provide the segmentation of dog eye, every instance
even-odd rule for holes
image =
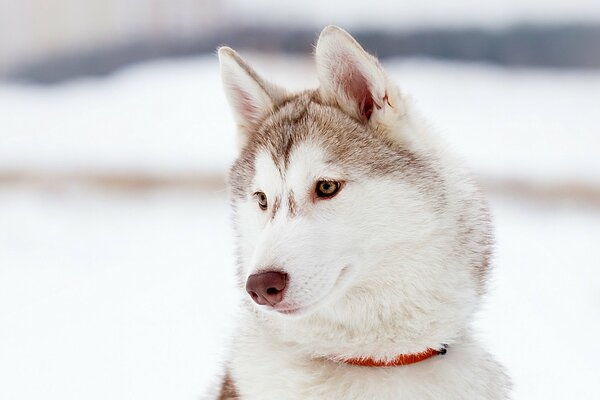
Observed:
[[[339,190],[341,186],[340,182],[329,180],[321,180],[317,182],[316,189],[316,193],[317,197],[324,198],[330,198],[336,195]]]
[[[268,206],[267,197],[265,193],[263,192],[258,192],[254,193],[254,195],[257,199],[258,204],[259,206],[262,210],[266,210]]]

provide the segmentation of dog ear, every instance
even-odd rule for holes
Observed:
[[[320,34],[316,48],[316,59],[321,95],[328,101],[335,101],[348,114],[364,122],[377,119],[388,102],[386,87],[386,77],[377,59],[367,53],[353,37],[337,26],[328,26]]]
[[[232,109],[234,117],[238,127],[238,141],[241,148],[247,143],[249,135],[253,134],[259,124],[275,107],[286,95],[286,91],[260,78],[254,70],[232,49],[228,47],[221,47],[218,51],[222,79],[226,97]]]

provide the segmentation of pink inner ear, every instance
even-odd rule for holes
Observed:
[[[360,115],[364,120],[369,120],[373,112],[374,105],[374,100],[369,88],[367,80],[349,56],[344,56],[340,61],[340,69],[333,73],[337,75],[337,83],[347,95],[352,100],[357,104]]]
[[[239,87],[234,85],[231,88],[235,95],[237,110],[241,115],[244,119],[252,124],[256,122],[259,118],[260,110],[255,101],[250,94],[243,90]]]

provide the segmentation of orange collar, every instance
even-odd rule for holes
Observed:
[[[342,360],[343,363],[357,366],[372,367],[390,367],[403,366],[417,363],[438,355],[446,354],[447,350],[447,345],[442,345],[442,349],[437,349],[429,348],[421,353],[407,354],[400,354],[395,359],[388,361],[376,360],[372,358],[353,358]]]

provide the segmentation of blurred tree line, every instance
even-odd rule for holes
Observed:
[[[500,65],[521,67],[528,66],[558,68],[600,68],[600,25],[574,25],[544,26],[523,25],[499,30],[473,29],[426,29],[411,31],[395,31],[353,30],[353,34],[367,49],[381,58],[418,56],[450,60],[487,62]],[[190,56],[214,52],[217,46],[226,44],[236,48],[270,52],[309,54],[319,32],[313,30],[272,28],[268,27],[246,27],[238,28],[226,27],[186,38],[166,36],[142,39],[114,46],[56,55],[40,61],[20,66],[5,74],[5,78],[46,83],[52,83],[82,75],[105,75],[127,64],[158,58]]]

